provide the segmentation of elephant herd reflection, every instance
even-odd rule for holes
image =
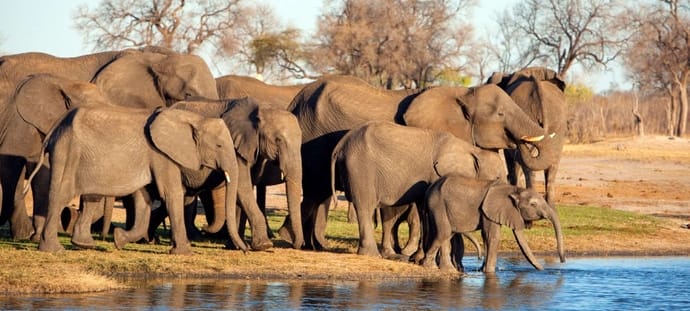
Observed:
[[[103,232],[109,232],[114,198],[121,199],[127,211],[127,227],[113,230],[116,248],[141,239],[151,241],[164,216],[171,218],[172,254],[191,254],[190,240],[200,234],[194,223],[197,201],[202,201],[207,219],[206,234],[221,234],[230,249],[262,251],[274,247],[265,214],[266,186],[284,183],[288,214],[277,233],[296,249],[328,250],[325,230],[334,193],[342,190],[359,217],[359,251],[361,255],[409,257],[435,267],[439,248],[441,269],[462,269],[462,233],[481,230],[485,253],[484,271],[494,272],[500,225],[510,226],[527,259],[540,270],[521,231],[540,218],[553,223],[559,256],[564,261],[564,247],[553,195],[555,177],[565,137],[564,83],[551,69],[530,68],[511,74],[495,74],[483,84],[472,87],[438,86],[412,90],[383,90],[352,76],[326,75],[308,83],[289,86],[273,86],[248,77],[230,75],[214,78],[203,59],[157,47],[149,47],[63,58],[35,52],[0,57],[0,194],[2,201],[0,224],[9,222],[12,238],[39,241],[38,250],[53,252],[65,249],[57,239],[61,212],[75,196],[81,198],[80,211],[73,214],[69,228],[73,244],[86,249],[96,246],[91,236],[92,223],[102,220]],[[404,216],[410,227],[409,245],[398,255],[391,246]],[[380,208],[383,222],[383,251],[379,249],[370,229],[375,210]],[[534,187],[534,171],[545,171],[545,195],[525,192]],[[28,216],[23,197],[31,187],[34,213]],[[252,231],[250,244],[240,234],[247,218]],[[518,187],[520,173],[525,176],[525,187]],[[20,187],[30,172],[26,189]],[[452,201],[472,202],[464,204],[445,204]],[[162,206],[152,209],[153,203],[160,201]],[[451,244],[455,262],[450,263]]]

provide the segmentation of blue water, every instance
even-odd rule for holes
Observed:
[[[667,310],[682,310],[690,307],[690,257],[608,257],[604,258],[574,258],[563,264],[546,264],[546,271],[536,271],[522,260],[500,260],[497,274],[489,276],[478,272],[469,272],[465,278],[455,280],[340,281],[298,281],[238,280],[191,280],[159,281],[141,284],[131,290],[89,294],[72,295],[0,297],[0,309],[45,310],[127,309],[165,310],[174,309],[203,310],[312,310],[389,310],[393,309],[418,310]],[[464,262],[466,269],[475,269],[481,264],[475,259],[465,258]]]

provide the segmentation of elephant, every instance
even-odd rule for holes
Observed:
[[[302,213],[305,248],[322,249],[326,248],[325,229],[331,192],[328,188],[328,169],[332,150],[346,132],[371,120],[388,121],[410,126],[435,129],[449,132],[481,148],[494,149],[514,147],[518,141],[532,140],[536,141],[544,137],[544,129],[528,117],[503,90],[494,85],[484,85],[472,88],[456,87],[436,87],[418,90],[384,90],[375,88],[358,78],[347,76],[326,76],[305,86],[296,96],[288,109],[297,116],[302,131],[303,191]],[[289,223],[285,222],[279,231],[283,238],[289,238]]]
[[[216,78],[216,85],[219,98],[232,99],[245,97],[249,97],[272,108],[281,109],[286,110],[295,96],[304,86],[303,84],[289,85],[275,85],[267,84],[257,79],[251,77],[235,75],[227,75]]]
[[[20,81],[16,77],[37,73],[47,73],[77,81],[95,83],[111,104],[134,107],[155,107],[167,105],[190,96],[202,96],[208,98],[217,98],[215,80],[203,60],[197,56],[180,54],[154,47],[140,49],[100,53],[74,58],[60,58],[40,53],[30,53],[6,56],[0,60],[0,73],[7,76],[0,91],[15,90]],[[62,112],[66,111],[65,103],[74,99],[74,93],[69,93],[70,97],[61,98],[56,87],[45,89],[33,88],[29,96],[35,98],[46,96],[56,101],[43,100],[39,102],[58,106],[46,107],[35,105],[23,112],[20,119],[13,111],[14,104],[6,103],[10,109],[0,112],[0,120],[9,120],[0,124],[0,131],[9,133],[0,141],[0,178],[7,193],[15,193],[14,197],[4,196],[1,223],[11,214],[13,238],[28,238],[32,232],[41,233],[44,220],[48,183],[45,171],[33,181],[33,194],[35,206],[33,227],[25,210],[23,196],[17,186],[23,177],[26,165],[33,166],[39,153],[41,138],[59,115],[54,110],[62,103]],[[38,134],[29,128],[36,125],[30,122],[39,122],[42,130]],[[51,114],[43,113],[50,109]],[[36,234],[32,239],[39,239]]]
[[[489,181],[466,177],[456,174],[448,174],[438,179],[427,189],[423,205],[419,205],[419,212],[424,224],[424,240],[430,240],[424,247],[425,255],[417,254],[417,258],[423,257],[422,264],[427,267],[435,267],[440,248],[440,268],[444,270],[454,269],[450,256],[450,241],[454,233],[463,233],[480,230],[485,244],[486,253],[481,270],[487,273],[494,273],[500,243],[501,225],[510,227],[523,254],[537,270],[544,270],[533,254],[522,230],[531,226],[532,222],[542,219],[548,219],[553,225],[557,241],[558,252],[561,262],[565,262],[562,233],[558,215],[545,200],[543,196],[531,189],[527,189],[497,181]],[[430,227],[434,227],[435,235],[428,235]],[[458,269],[462,271],[462,263],[458,261]]]
[[[251,77],[236,75],[227,75],[216,78],[216,85],[219,97],[225,99],[236,99],[244,97],[252,98],[263,106],[277,109],[286,110],[295,96],[304,86],[304,84],[286,85],[272,85]],[[261,174],[253,181],[256,191],[256,200],[260,210],[265,213],[266,203],[266,187],[279,184],[283,182],[280,169],[269,163],[261,168]],[[243,233],[245,214],[242,214],[239,229]],[[272,233],[269,229],[269,237],[273,237]]]
[[[518,185],[517,165],[520,165],[524,174],[526,187],[533,188],[534,171],[543,170],[545,183],[545,198],[553,207],[555,203],[555,185],[557,172],[562,150],[566,140],[567,116],[567,107],[564,92],[566,85],[560,76],[552,70],[542,67],[529,67],[511,74],[495,73],[488,79],[487,83],[496,84],[508,93],[518,106],[537,122],[549,133],[555,134],[555,136],[549,137],[540,142],[519,144],[519,149],[504,149],[508,172],[508,177],[512,185]],[[534,150],[535,146],[539,151],[537,156],[524,156]],[[544,148],[551,152],[543,152]]]
[[[222,120],[215,118],[205,118],[197,114],[177,109],[151,108],[103,107],[94,108],[79,107],[69,110],[47,136],[39,165],[43,161],[45,152],[49,153],[50,175],[49,205],[46,221],[39,243],[39,250],[53,252],[65,249],[57,240],[57,225],[61,209],[72,198],[79,195],[118,196],[133,194],[135,198],[138,223],[146,223],[149,204],[143,189],[151,183],[165,202],[171,220],[173,245],[171,254],[191,254],[191,246],[186,236],[184,220],[180,214],[183,210],[184,189],[182,181],[189,178],[183,170],[219,170],[224,172],[226,197],[225,211],[234,209],[236,202],[238,171],[233,142],[229,132]],[[245,251],[246,247],[237,233],[233,214],[228,214],[227,226],[233,242]],[[37,173],[35,168],[30,179]],[[208,227],[217,227],[216,223]],[[138,232],[141,228],[132,228]]]
[[[265,250],[273,245],[267,234],[267,225],[264,214],[259,208],[256,200],[253,196],[252,185],[265,178],[264,168],[270,165],[280,169],[279,179],[286,184],[289,217],[292,225],[291,230],[297,234],[290,240],[295,248],[299,248],[303,245],[302,236],[300,203],[302,186],[301,135],[300,128],[294,115],[283,109],[272,108],[251,98],[246,97],[237,99],[214,101],[193,101],[179,102],[171,107],[198,113],[206,117],[222,118],[229,129],[235,144],[239,167],[238,194],[238,201],[248,216],[252,227],[252,250]],[[223,193],[215,193],[209,197],[208,193],[201,198],[205,205],[217,204],[216,198],[222,198]]]
[[[441,176],[453,173],[489,180],[505,179],[503,162],[496,151],[485,150],[475,146],[446,132],[404,126],[386,121],[371,121],[350,131],[340,140],[333,150],[331,162],[331,189],[334,194],[337,186],[344,191],[348,200],[352,202],[357,212],[359,231],[359,241],[358,255],[380,256],[374,237],[372,221],[375,209],[414,203],[421,204],[427,187]],[[407,244],[418,245],[418,241],[411,241]]]

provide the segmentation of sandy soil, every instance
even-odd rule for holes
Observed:
[[[586,204],[610,207],[616,209],[676,218],[680,221],[690,222],[690,140],[683,138],[670,139],[667,137],[650,136],[641,138],[626,138],[612,139],[588,145],[566,145],[557,177],[557,201],[561,204]],[[543,175],[539,173],[539,179],[543,181]]]

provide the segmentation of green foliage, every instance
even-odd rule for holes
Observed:
[[[573,103],[591,100],[593,96],[593,90],[589,87],[583,84],[577,83],[571,83],[566,86],[565,93],[567,102]]]
[[[255,65],[258,73],[262,73],[264,69],[268,64],[288,59],[293,59],[290,57],[300,53],[300,46],[298,42],[300,31],[293,28],[289,28],[283,31],[272,33],[267,33],[259,35],[252,39],[250,43],[251,54],[250,58],[250,62]]]
[[[451,68],[443,68],[436,76],[434,85],[447,86],[456,86],[469,87],[472,82],[472,77],[467,75],[462,74],[459,70]]]

